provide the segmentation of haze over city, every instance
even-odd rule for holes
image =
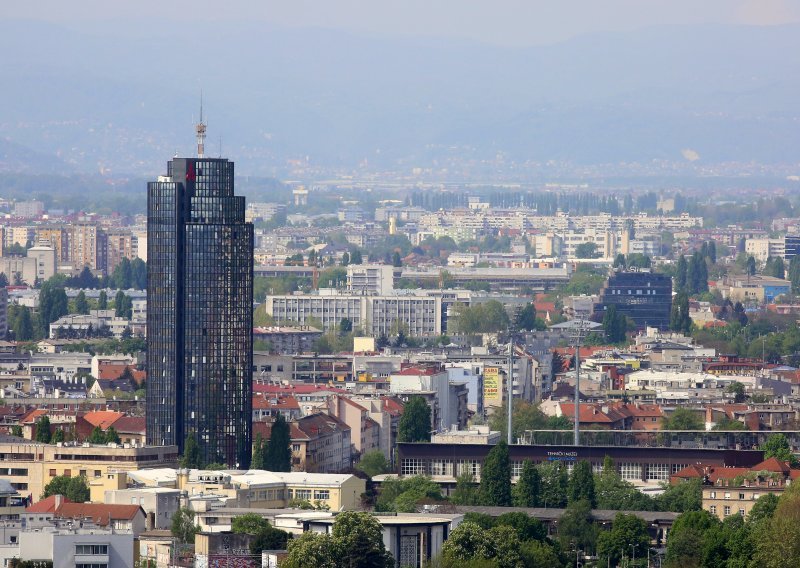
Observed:
[[[6,4],[0,14],[0,469],[0,565],[16,568],[708,568],[800,566],[800,83],[800,2],[793,0],[527,0],[354,1],[43,1]]]

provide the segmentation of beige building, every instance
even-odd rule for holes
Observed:
[[[42,282],[52,277],[56,272],[57,268],[56,251],[52,246],[39,244],[27,250],[27,257],[35,262],[35,276],[38,281]]]
[[[102,477],[111,471],[134,470],[143,467],[155,467],[174,466],[178,459],[178,450],[176,446],[143,447],[128,447],[117,445],[95,445],[87,444],[53,445],[30,442],[5,441],[0,443],[0,479],[7,479],[22,495],[30,495],[37,499],[43,493],[44,487],[52,478],[60,475],[75,476],[85,476],[90,480]]]
[[[369,410],[347,397],[335,395],[328,399],[328,414],[336,417],[350,427],[352,455],[359,456],[373,450],[380,450],[380,425],[370,417]]]
[[[137,239],[131,232],[123,229],[116,229],[107,231],[107,262],[106,271],[110,274],[119,263],[125,258],[132,260],[137,257]]]
[[[299,472],[272,472],[261,470],[238,471],[234,470],[213,471],[197,470],[154,469],[127,472],[127,479],[144,486],[177,489],[185,492],[190,505],[197,511],[216,510],[221,503],[227,507],[244,508],[281,509],[289,506],[292,500],[308,501],[320,508],[334,511],[359,509],[361,505],[361,496],[366,489],[365,481],[351,474],[330,474]]]
[[[702,491],[702,508],[722,520],[731,515],[747,516],[759,498],[768,494],[780,494],[793,482],[800,477],[800,470],[793,470],[788,463],[772,457],[750,468],[736,467],[720,467],[697,465],[691,465],[676,473],[671,477],[670,482],[676,484],[692,479],[699,479],[703,482]]]
[[[36,228],[35,236],[35,240],[38,245],[45,245],[50,246],[54,249],[56,265],[66,264],[70,262],[70,231],[65,227],[42,226]]]
[[[75,223],[71,228],[70,247],[71,245],[70,260],[74,269],[80,270],[84,267],[88,267],[92,270],[104,270],[106,267],[106,255],[107,253],[106,236],[102,229],[97,225],[89,223]]]

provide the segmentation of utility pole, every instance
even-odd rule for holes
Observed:
[[[583,333],[585,329],[585,320],[581,315],[577,321],[574,334],[575,352],[575,375],[574,398],[574,409],[575,413],[574,420],[574,446],[580,445],[580,429],[579,429],[580,415],[580,349],[583,337]]]
[[[514,337],[512,329],[509,327],[509,346],[507,392],[507,444],[511,446],[513,437],[512,430],[513,400],[513,372],[514,350]]]

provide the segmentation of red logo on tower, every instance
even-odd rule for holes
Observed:
[[[189,163],[189,168],[186,174],[186,181],[190,181],[194,182],[196,178],[194,165],[193,161]]]

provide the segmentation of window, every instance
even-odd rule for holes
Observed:
[[[104,563],[77,563],[75,568],[108,568],[108,564]]]
[[[739,500],[745,500],[745,494],[743,493],[739,493]]]
[[[647,466],[647,480],[667,481],[669,479],[670,471],[670,464],[651,464]]]
[[[739,515],[743,517],[745,516],[745,509],[743,508],[739,508]]]
[[[108,545],[104,544],[76,544],[76,555],[108,555]]]
[[[295,452],[300,452],[300,444],[293,444],[292,447],[292,451]]]
[[[729,506],[725,506],[724,509],[724,515],[725,517],[730,516],[731,512],[731,507]]]
[[[712,505],[711,507],[710,505],[710,513],[716,515],[717,511],[717,509],[716,505]]]
[[[312,495],[312,494],[311,490],[299,489],[295,490],[295,495],[296,499],[301,500],[310,500]]]
[[[49,470],[49,474],[51,477],[55,477],[57,475],[56,470],[57,469],[51,469]]]
[[[642,468],[641,464],[635,463],[620,463],[620,474],[623,479],[628,480],[642,480]]]
[[[330,498],[330,494],[329,490],[315,490],[314,493],[314,499],[317,500],[329,500]]]
[[[712,499],[716,499],[716,491],[712,491],[709,493],[709,497]]]
[[[724,499],[726,500],[730,500],[731,498],[731,493],[729,492],[725,492],[724,495]]]

